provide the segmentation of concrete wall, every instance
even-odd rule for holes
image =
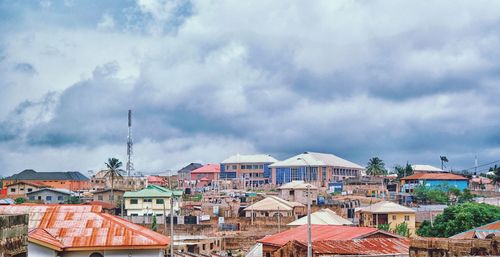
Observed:
[[[497,237],[492,239],[459,239],[437,238],[428,238],[412,239],[410,243],[410,257],[427,257],[462,256],[475,256],[500,255],[500,238]]]
[[[132,257],[164,257],[164,250],[153,250],[155,249],[147,250],[132,250],[134,249],[126,250],[100,251],[85,251],[67,252],[59,253],[55,251],[50,249],[33,243],[29,243],[28,248],[28,257],[57,257],[55,256],[64,257],[89,257],[93,253],[99,253],[106,257],[121,257],[125,256]]]
[[[67,201],[69,197],[69,195],[49,190],[44,190],[37,192],[28,194],[28,199],[31,200],[40,200],[44,202],[46,204],[56,204],[63,203]],[[47,196],[51,196],[51,200],[47,200]],[[58,197],[62,197],[62,199],[58,199]],[[41,199],[38,198],[41,197]]]
[[[28,215],[2,215],[0,218],[0,256],[5,257],[9,257],[18,254],[21,256],[27,252],[27,244],[28,222]]]
[[[55,257],[58,255],[57,254],[54,250],[38,245],[33,243],[29,243],[28,246],[28,257]]]

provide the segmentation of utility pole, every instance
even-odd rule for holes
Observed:
[[[277,206],[278,212],[278,233],[282,232],[281,231],[281,218],[279,205]]]
[[[164,217],[163,221],[164,225],[164,233],[166,236],[167,230],[167,223],[166,208],[165,199],[163,199],[163,209]]]
[[[173,225],[174,221],[173,216],[174,202],[174,195],[172,191],[172,194],[170,202],[170,228],[171,246],[170,244],[171,257],[175,256],[174,255],[174,229]]]
[[[310,194],[310,190],[311,184],[307,185],[307,214],[308,232],[308,236],[307,253],[307,257],[312,257],[312,241],[311,222],[311,211]]]

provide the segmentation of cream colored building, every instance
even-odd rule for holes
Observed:
[[[289,201],[294,202],[298,202],[303,204],[307,204],[308,196],[308,186],[309,188],[309,198],[312,204],[316,204],[318,195],[318,187],[303,181],[293,181],[283,185],[278,188],[278,196],[283,199]]]
[[[410,208],[391,202],[383,201],[366,207],[362,207],[356,211],[359,212],[359,222],[361,226],[373,227],[377,227],[381,224],[389,224],[390,230],[394,230],[398,224],[406,223],[412,236],[415,235],[415,229],[416,211]]]
[[[293,202],[287,201],[275,196],[268,196],[262,200],[251,205],[244,209],[246,217],[252,217],[252,215],[255,217],[274,217],[280,215],[283,217],[291,217],[305,214],[306,210],[304,205],[298,202]]]
[[[174,211],[179,211],[179,200],[175,200],[176,198],[179,199],[182,195],[182,191],[174,191],[155,185],[149,185],[149,186],[139,191],[133,192],[126,192],[123,196],[125,203],[125,210],[127,216],[155,216],[170,215],[171,205],[170,201],[174,196]]]

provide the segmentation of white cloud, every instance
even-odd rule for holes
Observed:
[[[101,30],[110,30],[114,28],[115,26],[115,22],[113,16],[112,16],[109,14],[104,14],[101,19],[99,23],[97,24],[97,28]]]

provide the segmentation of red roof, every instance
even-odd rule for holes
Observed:
[[[485,235],[491,234],[495,234],[500,233],[500,220],[478,227],[474,228],[464,232],[458,234],[451,237],[449,238],[458,239],[471,239],[477,237],[477,238],[481,238],[481,234],[483,239]]]
[[[366,227],[358,227],[335,225],[311,225],[311,231],[312,241],[331,240],[348,240],[365,237],[377,233],[383,233],[395,237],[400,237],[383,231],[376,228]],[[287,230],[283,232],[268,236],[267,236],[257,241],[261,243],[278,246],[282,246],[290,241],[295,240],[306,243],[307,239],[307,225],[303,225],[298,227]]]
[[[60,248],[63,250],[70,250],[73,248],[80,250],[100,250],[123,249],[141,249],[145,248],[152,249],[164,249],[169,245],[170,238],[110,214],[102,213],[102,206],[92,205],[14,205],[12,206],[0,206],[0,214],[29,214],[29,230],[30,228],[29,240],[35,243],[42,243],[54,248]]]
[[[365,239],[341,240],[331,240],[317,241],[312,243],[313,252],[317,254],[340,255],[370,255],[393,254],[408,254],[409,250],[410,240],[407,238],[369,238]],[[306,243],[294,241],[306,247],[308,247]]]
[[[158,176],[147,176],[147,179],[148,183],[164,183],[165,181],[166,180],[162,177]]]
[[[100,206],[104,209],[113,209],[117,206],[114,204],[109,202],[101,201],[91,201],[83,204],[88,205],[95,205]]]
[[[201,167],[192,171],[191,174],[195,174],[210,173],[220,173],[220,165],[218,164],[208,164]]]
[[[467,180],[469,179],[463,176],[450,173],[415,173],[415,174],[402,178],[402,180]]]

